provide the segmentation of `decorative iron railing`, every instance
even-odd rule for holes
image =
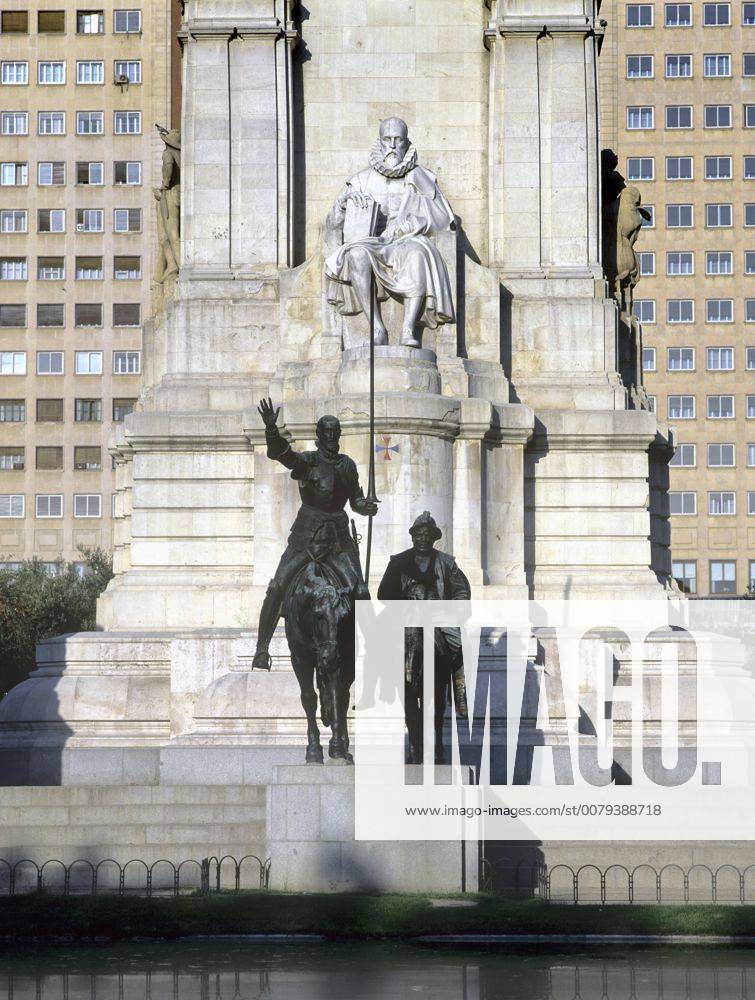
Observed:
[[[502,860],[492,861],[483,857],[480,864],[479,891],[501,893],[516,898],[535,897],[554,903],[582,904],[587,903],[658,903],[681,903],[740,904],[755,903],[755,863],[742,869],[726,862],[715,868],[698,863],[686,869],[677,864],[667,864],[658,869],[647,863],[631,867],[616,863],[603,868],[590,863],[575,868],[562,862],[548,867],[544,862]]]
[[[246,889],[266,889],[269,883],[270,859],[262,859],[256,855],[247,855],[239,859],[227,854],[221,857],[214,856],[200,860],[188,859],[176,863],[164,858],[150,864],[138,858],[123,863],[107,858],[96,863],[82,858],[67,864],[55,858],[39,864],[29,858],[12,862],[0,858],[0,896],[45,892],[56,894],[104,894],[153,896],[178,894],[197,891],[205,893]]]

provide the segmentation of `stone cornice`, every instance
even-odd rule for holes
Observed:
[[[252,37],[267,37],[273,40],[284,38],[291,43],[298,43],[301,34],[290,21],[285,24],[276,18],[263,19],[259,18],[194,18],[184,20],[178,28],[177,37],[182,44],[189,38],[195,40],[199,38],[224,38],[237,37],[242,39]]]

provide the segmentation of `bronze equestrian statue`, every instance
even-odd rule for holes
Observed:
[[[415,521],[410,529],[413,544],[411,548],[391,557],[378,590],[378,600],[470,600],[471,592],[468,580],[451,555],[435,549],[433,544],[443,535],[431,514],[425,510]],[[457,714],[466,720],[468,713],[460,629],[453,627],[435,628],[434,644],[435,650],[435,763],[444,763],[443,726],[444,716],[452,694]],[[407,763],[423,763],[423,629],[407,627],[405,646],[405,713],[408,736]]]
[[[354,676],[354,600],[370,597],[361,572],[358,550],[344,509],[347,502],[356,513],[372,517],[377,511],[377,503],[364,497],[354,460],[339,451],[340,424],[336,416],[322,416],[316,425],[316,451],[295,452],[276,427],[279,411],[269,398],[260,402],[258,410],[264,422],[268,457],[286,466],[299,487],[302,504],[291,529],[288,543],[269,586],[261,610],[253,669],[271,669],[269,645],[281,615],[285,618],[287,639],[308,723],[307,763],[322,763],[323,757],[316,717],[319,690],[322,722],[333,730],[329,748],[329,756],[352,764],[346,722],[349,692]]]

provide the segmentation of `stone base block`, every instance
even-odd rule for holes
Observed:
[[[477,890],[478,852],[476,843],[407,841],[358,841],[354,839],[354,769],[343,764],[276,766],[269,792],[267,830],[268,849],[271,857],[271,888],[286,891],[331,892],[365,891],[370,892],[420,892],[441,893]]]

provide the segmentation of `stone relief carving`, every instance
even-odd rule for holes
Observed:
[[[176,276],[180,267],[180,173],[181,131],[176,128],[169,130],[155,125],[165,145],[162,157],[162,170],[161,187],[153,189],[157,205],[158,254],[154,278],[156,283],[161,284]]]
[[[638,259],[634,248],[644,221],[650,221],[650,213],[641,207],[641,194],[635,186],[627,186],[624,179],[617,169],[618,160],[613,150],[602,150],[602,176],[603,190],[602,223],[603,263],[610,289],[622,312],[631,315],[634,289],[640,278]]]
[[[381,303],[391,297],[403,304],[403,318],[400,342],[402,346],[421,347],[422,328],[435,329],[443,324],[456,322],[448,271],[440,251],[430,237],[454,226],[454,215],[432,172],[417,163],[417,153],[408,136],[408,126],[400,118],[389,118],[381,123],[378,139],[370,155],[370,165],[348,181],[336,200],[326,222],[328,230],[343,232],[343,244],[326,258],[327,298],[342,316],[364,314],[369,323],[371,294],[374,286],[374,340],[377,345],[388,344],[388,332],[381,311]]]

